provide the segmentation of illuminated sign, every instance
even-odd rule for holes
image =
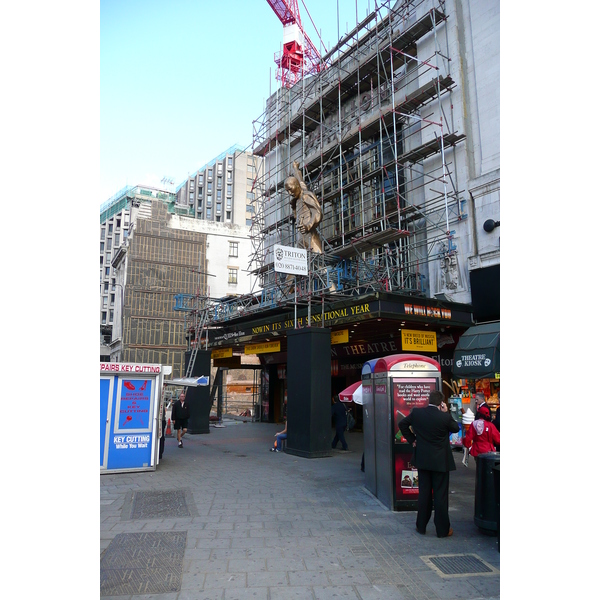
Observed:
[[[402,330],[402,350],[407,351],[416,351],[437,352],[437,341],[436,332],[432,332],[411,330]]]
[[[331,344],[336,344],[347,343],[349,340],[349,333],[347,329],[342,331],[331,332]]]
[[[271,342],[255,344],[250,344],[245,346],[244,351],[246,355],[251,354],[255,354],[276,352],[280,352],[280,341],[274,341],[276,342]]]

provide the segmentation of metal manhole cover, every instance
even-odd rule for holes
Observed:
[[[112,540],[101,559],[100,582],[100,596],[107,596],[166,593],[180,591],[183,559],[186,544],[187,532],[164,532],[162,533],[120,533]]]
[[[170,491],[152,491],[134,492],[131,514],[131,519],[162,518],[167,518],[186,517],[191,516],[186,501],[186,492],[183,490],[174,490]]]
[[[421,558],[428,566],[438,572],[441,577],[449,577],[471,575],[498,575],[499,571],[476,555],[472,554],[460,554],[456,555],[447,555],[425,556]]]

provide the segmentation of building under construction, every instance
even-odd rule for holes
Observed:
[[[113,340],[111,344],[111,360],[115,362],[164,364],[173,366],[173,377],[181,377],[185,373],[186,335],[187,325],[185,315],[175,310],[174,290],[191,296],[206,293],[206,251],[207,235],[201,232],[173,226],[168,204],[159,199],[154,199],[149,202],[131,205],[132,221],[136,224],[127,244],[120,246],[112,263],[118,284],[124,291],[122,305],[117,307],[117,317],[113,326]],[[143,214],[137,214],[142,209]]]
[[[233,353],[259,352],[270,384],[263,389],[263,407],[276,419],[285,394],[286,332],[303,327],[327,327],[332,331],[331,364],[333,392],[356,380],[363,360],[386,353],[415,349],[436,356],[449,376],[452,351],[460,334],[475,320],[499,320],[499,2],[492,0],[414,0],[382,3],[340,39],[337,45],[319,58],[319,66],[299,78],[281,78],[284,85],[268,98],[265,111],[254,123],[253,154],[264,158],[264,171],[254,182],[253,252],[248,268],[259,277],[260,292],[202,305],[206,327],[195,327],[206,348],[231,348]],[[283,184],[297,160],[307,187],[319,198],[324,215],[319,230],[323,252],[308,252],[308,275],[290,285],[289,275],[274,271],[274,245],[295,246],[298,241],[289,196]],[[437,335],[428,348],[411,342],[427,331]],[[483,290],[492,290],[493,302],[482,302]]]

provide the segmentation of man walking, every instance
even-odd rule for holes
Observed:
[[[183,448],[183,437],[187,431],[188,421],[190,415],[189,404],[185,402],[185,393],[183,390],[179,397],[179,401],[174,403],[172,409],[172,417],[174,421],[174,427],[177,431],[178,448]]]
[[[449,412],[442,393],[438,391],[431,391],[429,398],[429,403],[427,407],[413,409],[409,415],[400,421],[399,428],[403,435],[414,448],[414,463],[418,470],[419,490],[416,528],[419,533],[424,534],[432,513],[433,503],[435,506],[434,523],[438,537],[447,537],[453,534],[448,514],[449,472],[456,469],[449,441],[449,434],[459,432],[459,426]]]
[[[348,446],[344,435],[344,431],[347,425],[347,414],[345,408],[339,399],[339,397],[337,397],[332,405],[331,414],[334,420],[335,431],[336,431],[334,438],[331,445],[332,449],[336,448],[338,441],[341,442],[343,451],[348,451]]]

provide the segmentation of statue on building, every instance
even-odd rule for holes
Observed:
[[[291,196],[291,205],[296,223],[296,228],[299,234],[296,245],[300,248],[309,249],[313,252],[322,253],[322,243],[316,229],[322,219],[323,213],[319,202],[315,194],[309,190],[301,174],[298,161],[294,161],[292,167],[294,174],[285,179],[284,186]]]

